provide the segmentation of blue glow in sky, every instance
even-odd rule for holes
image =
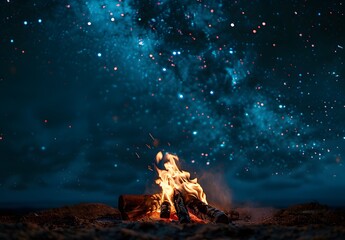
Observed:
[[[25,199],[32,201],[54,201],[36,194],[54,192],[60,196],[59,201],[74,201],[92,199],[116,199],[119,194],[154,191],[154,175],[148,168],[158,151],[163,150],[178,154],[186,168],[199,178],[204,172],[222,174],[228,187],[232,189],[234,200],[245,201],[256,196],[258,202],[275,204],[280,198],[287,203],[319,199],[333,205],[343,201],[336,193],[344,188],[344,147],[345,133],[344,70],[342,9],[339,1],[264,3],[260,1],[136,1],[73,1],[38,1],[34,4],[13,1],[0,4],[5,11],[4,26],[0,31],[2,38],[0,67],[0,148],[1,152],[0,191],[4,202]]]

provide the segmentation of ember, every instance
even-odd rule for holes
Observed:
[[[134,220],[138,219],[144,215],[150,216],[150,219],[155,219],[158,214],[160,219],[177,220],[181,223],[188,223],[192,221],[197,222],[211,222],[228,224],[230,221],[228,217],[225,213],[218,209],[207,204],[206,195],[197,180],[197,178],[193,179],[190,178],[190,173],[179,169],[177,163],[179,160],[177,156],[169,153],[164,154],[160,151],[156,156],[156,163],[155,168],[158,174],[158,178],[156,182],[162,189],[162,194],[146,195],[121,195],[119,201],[119,209],[121,212],[124,219],[130,220]],[[163,161],[164,169],[159,169],[158,164]]]

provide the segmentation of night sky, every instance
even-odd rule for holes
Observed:
[[[157,175],[151,170],[156,153],[161,150],[177,154],[180,158],[181,167],[199,179],[209,199],[217,199],[221,194],[231,195],[232,202],[252,202],[268,205],[284,205],[308,201],[318,201],[325,204],[342,205],[345,200],[345,130],[344,5],[343,1],[291,0],[272,1],[180,0],[50,0],[0,0],[0,206],[48,206],[85,201],[103,202],[116,205],[118,196],[127,193],[141,194],[160,191],[154,182]]]

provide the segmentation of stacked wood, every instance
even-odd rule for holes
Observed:
[[[152,212],[156,210],[160,207],[160,201],[161,199],[160,194],[155,194],[153,195],[120,195],[118,202],[118,209],[120,210],[122,218],[125,220],[135,220],[150,212]]]
[[[199,218],[205,220],[216,223],[220,223],[229,224],[229,219],[227,215],[223,212],[218,209],[207,204],[203,202],[197,198],[193,197],[187,203],[188,210],[193,214]]]
[[[155,194],[153,195],[120,195],[118,203],[118,208],[121,213],[122,219],[127,220],[136,220],[141,218],[147,214],[156,211],[160,209],[160,218],[164,218],[169,219],[171,214],[171,206],[169,202],[165,201],[161,204],[161,194]],[[190,212],[198,218],[202,220],[206,220],[208,222],[230,224],[230,218],[222,211],[201,201],[200,199],[189,196],[186,200],[181,192],[175,189],[173,197],[173,201],[175,210],[180,223],[190,223],[191,219],[189,213]]]

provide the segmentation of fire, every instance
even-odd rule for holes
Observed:
[[[162,189],[162,193],[161,202],[168,201],[172,206],[174,205],[173,200],[174,191],[176,190],[180,191],[185,198],[186,201],[191,198],[196,198],[207,204],[206,195],[203,190],[199,183],[197,182],[197,178],[193,179],[190,179],[190,173],[179,169],[177,163],[179,160],[178,156],[168,153],[163,156],[163,152],[159,152],[156,156],[156,162],[157,164],[164,160],[164,169],[159,169],[156,165],[155,168],[159,176],[156,182]]]
[[[208,222],[229,224],[229,217],[223,212],[207,203],[206,196],[201,186],[197,183],[197,178],[191,179],[189,172],[180,170],[178,166],[179,158],[175,155],[168,153],[164,155],[160,151],[156,156],[156,161],[155,168],[159,176],[156,182],[162,189],[162,192],[154,195],[129,195],[120,196],[119,201],[119,208],[125,219],[136,219],[144,214],[150,218],[148,219],[159,219],[165,221],[174,221],[178,220],[179,223],[186,223],[195,222],[204,223]],[[161,161],[165,167],[161,170],[158,166]]]

